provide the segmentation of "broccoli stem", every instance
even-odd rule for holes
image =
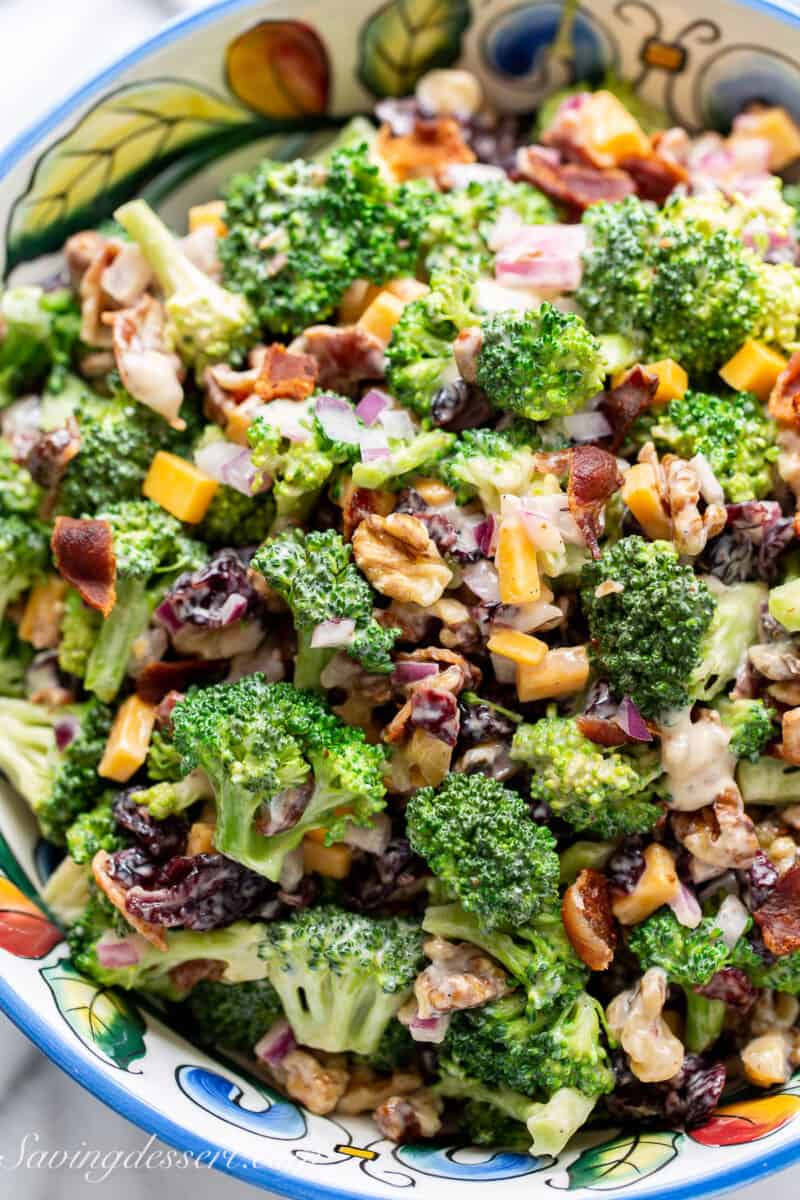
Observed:
[[[715,1043],[722,1031],[726,1010],[724,1001],[708,998],[700,994],[693,987],[685,988],[686,1004],[686,1017],[684,1041],[687,1049],[693,1053],[702,1053]]]
[[[201,293],[208,291],[211,280],[182,253],[173,235],[143,198],[122,205],[115,213],[115,218],[140,248],[167,297],[177,291],[190,288]]]
[[[117,599],[113,609],[102,625],[98,637],[88,657],[85,681],[85,687],[106,702],[114,699],[123,681],[134,641],[148,624],[151,608],[145,581],[138,579],[122,579],[117,582]]]
[[[312,648],[310,644],[311,633],[298,632],[298,643],[293,680],[293,684],[297,688],[320,692],[324,690],[320,681],[321,674],[337,652],[335,648]]]

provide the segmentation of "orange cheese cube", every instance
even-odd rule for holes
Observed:
[[[644,852],[645,868],[633,891],[612,901],[613,914],[622,924],[631,925],[636,924],[644,920],[674,896],[680,886],[675,867],[675,861],[669,850],[659,843],[652,843]]]
[[[616,96],[605,90],[599,90],[587,98],[580,111],[580,147],[599,166],[615,165],[629,156],[649,156],[652,152],[650,140],[632,115]]]
[[[338,313],[339,324],[348,325],[356,323],[370,303],[380,294],[381,288],[365,279],[355,279],[345,291],[340,302]]]
[[[487,645],[490,652],[510,660],[520,665],[536,666],[544,659],[548,649],[547,644],[540,639],[513,629],[499,629],[493,633]]]
[[[542,591],[535,551],[520,520],[505,520],[499,531],[495,563],[498,574],[500,595],[503,603],[512,604],[525,604],[538,600]]]
[[[688,389],[689,382],[687,373],[675,360],[669,358],[644,365],[643,370],[649,374],[657,376],[658,382],[658,387],[653,398],[652,403],[656,405],[666,404],[673,399],[681,398]]]
[[[116,714],[98,769],[99,776],[121,783],[127,782],[146,760],[155,718],[155,706],[142,700],[135,694],[122,703]]]
[[[750,339],[721,367],[719,373],[725,383],[735,390],[753,392],[761,401],[766,401],[779,375],[787,366],[787,358],[762,342]]]
[[[769,143],[770,150],[768,164],[769,170],[773,172],[779,171],[793,163],[800,155],[800,128],[785,108],[778,106],[762,108],[745,114],[737,119],[737,131],[733,135],[734,141],[737,136],[761,138]]]
[[[384,288],[406,304],[427,294],[430,290],[429,286],[412,277],[400,277],[388,282]]]
[[[304,871],[309,872],[314,872],[333,879],[343,879],[349,874],[352,857],[352,852],[350,847],[340,843],[327,847],[314,840],[310,840],[307,834],[302,844]]]
[[[143,494],[180,520],[189,523],[198,523],[203,519],[219,486],[216,480],[212,479],[187,460],[164,451],[158,451],[152,461],[142,487]]]
[[[654,468],[648,463],[636,463],[625,475],[622,490],[622,498],[646,533],[649,538],[669,540],[671,536],[671,523],[662,503],[657,486]]]
[[[192,233],[205,226],[211,226],[219,237],[225,236],[228,231],[223,219],[225,208],[225,201],[214,201],[207,203],[190,207],[188,217],[188,224],[189,232]]]
[[[58,645],[64,598],[68,588],[67,582],[59,576],[51,575],[44,581],[35,585],[30,592],[18,628],[19,637],[24,641],[30,643],[35,649],[40,650],[54,647]]]
[[[387,344],[390,340],[393,328],[401,316],[406,303],[387,290],[382,290],[369,305],[357,322],[358,326],[375,335],[378,339]]]
[[[227,440],[246,447],[248,445],[247,432],[257,412],[264,408],[264,402],[260,396],[253,394],[239,404],[232,412],[225,428],[225,436]]]
[[[516,679],[519,701],[525,703],[542,699],[555,698],[580,691],[586,686],[589,676],[589,660],[586,646],[574,646],[549,650],[539,664],[532,666],[518,664]]]

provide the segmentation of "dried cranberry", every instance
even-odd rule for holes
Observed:
[[[117,825],[128,832],[141,847],[147,856],[154,860],[165,860],[184,853],[188,831],[187,822],[181,817],[174,815],[160,821],[155,819],[146,806],[137,804],[135,791],[129,791],[121,794],[114,803],[113,814]]]
[[[718,1103],[726,1084],[726,1066],[721,1062],[709,1065],[698,1055],[686,1055],[681,1073],[683,1077],[679,1092],[684,1106],[683,1123],[686,1129],[695,1128],[707,1122]]]
[[[515,723],[491,706],[483,703],[468,704],[462,698],[459,702],[460,720],[460,740],[464,745],[473,746],[495,740],[510,741],[515,731]]]
[[[359,911],[371,911],[389,904],[406,889],[410,888],[429,873],[426,864],[412,850],[406,837],[398,836],[391,840],[382,854],[365,856],[354,863],[353,869],[345,882],[343,900],[346,905]]]
[[[126,899],[126,906],[131,915],[167,928],[178,927],[200,931],[224,927],[241,918],[254,915],[274,894],[276,885],[221,854],[201,854],[193,857],[175,857],[163,869],[158,880],[158,886],[148,890],[142,887],[132,888]]]
[[[185,624],[211,629],[217,629],[246,618],[256,618],[263,613],[263,600],[250,581],[245,555],[233,549],[221,549],[205,565],[196,571],[184,573],[175,582],[155,614],[170,633],[175,633]]]
[[[492,416],[491,404],[482,389],[460,378],[439,388],[432,398],[431,407],[431,417],[435,425],[450,432],[456,433],[484,425]]]
[[[157,879],[160,869],[159,865],[150,858],[142,848],[134,846],[119,850],[110,856],[108,864],[108,875],[126,889],[151,883]]]
[[[644,1124],[667,1121],[691,1129],[705,1123],[718,1103],[726,1082],[726,1070],[723,1063],[708,1064],[700,1055],[686,1055],[681,1069],[673,1079],[663,1083],[644,1084],[631,1073],[624,1053],[616,1050],[611,1057],[616,1079],[615,1091],[606,1098],[606,1106],[611,1116],[617,1119]]]
[[[733,967],[725,967],[715,973],[707,984],[694,988],[698,993],[708,998],[721,1000],[730,1007],[742,1012],[747,1012],[754,1002],[756,997],[756,990],[745,973],[741,969]]]
[[[750,890],[750,909],[760,908],[766,901],[777,883],[779,877],[777,869],[773,863],[763,851],[759,850],[751,866],[746,874]]]
[[[411,724],[426,731],[449,746],[455,746],[458,737],[459,725],[458,705],[455,697],[452,693],[433,688],[419,687],[413,692],[411,699]]]
[[[617,890],[626,893],[633,892],[645,868],[644,852],[645,840],[641,835],[625,839],[606,865],[606,873],[612,886]]]
[[[728,585],[747,580],[758,579],[770,582],[774,579],[779,557],[794,538],[793,520],[783,515],[780,506],[776,501],[749,501],[727,506],[728,523],[721,534],[709,542],[698,564],[701,569],[715,576]]]

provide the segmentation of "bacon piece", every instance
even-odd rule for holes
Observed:
[[[617,937],[607,879],[600,871],[585,868],[566,890],[562,905],[562,920],[569,940],[581,960],[593,971],[605,970],[613,960]]]
[[[341,326],[317,325],[308,328],[301,336],[293,341],[289,348],[290,352],[312,357],[316,361],[318,371],[317,384],[321,389],[330,389],[342,395],[353,396],[357,393],[358,385],[367,380],[380,380],[384,378],[386,366],[385,345],[376,335],[357,325]]]
[[[553,152],[538,146],[525,146],[517,151],[517,170],[523,178],[531,182],[547,195],[564,204],[575,214],[579,214],[593,204],[604,201],[616,202],[636,192],[634,181],[627,172],[616,168],[600,169],[587,165],[569,163],[563,164],[554,160]]]
[[[219,680],[226,672],[229,665],[228,660],[216,659],[185,659],[165,662],[161,661],[149,663],[139,675],[136,681],[136,690],[138,697],[148,703],[159,705],[164,698],[173,693],[179,694],[186,691],[191,685]]]
[[[610,497],[622,486],[623,478],[614,456],[607,451],[592,445],[574,447],[570,452],[570,468],[568,488],[568,502],[569,510],[585,539],[593,558],[600,558],[598,539],[601,532],[601,519],[604,506]]]
[[[633,739],[629,739],[623,729],[612,720],[600,717],[582,715],[577,718],[576,723],[580,732],[588,739],[596,744],[606,747],[617,747],[633,741]]]
[[[225,972],[226,964],[223,960],[198,958],[180,964],[169,971],[169,977],[171,982],[178,991],[189,991],[198,983],[204,980],[217,981],[221,979]]]
[[[383,124],[379,130],[376,147],[376,155],[387,164],[397,182],[404,182],[413,178],[428,178],[437,179],[440,171],[454,163],[470,163],[475,161],[476,156],[464,140],[459,123],[448,116],[431,119],[418,118],[410,132],[395,136],[389,124]]]
[[[81,301],[82,319],[80,335],[82,341],[89,346],[103,348],[111,348],[114,336],[103,319],[106,310],[116,308],[114,302],[103,292],[102,279],[105,272],[113,262],[118,252],[118,244],[103,238],[95,244],[96,252],[94,258],[82,272],[79,289]],[[84,251],[89,252],[92,242],[86,241]]]
[[[626,375],[623,381],[617,386],[603,392],[598,407],[611,425],[613,435],[609,449],[615,453],[622,444],[630,427],[643,410],[650,406],[658,388],[658,378],[637,364]]]
[[[107,617],[113,608],[116,600],[116,560],[114,552],[112,527],[108,521],[89,519],[75,519],[60,515],[56,520],[51,540],[51,547],[56,567],[64,579],[76,588],[84,602]]]
[[[800,948],[800,864],[796,864],[781,876],[764,904],[753,913],[754,919],[761,929],[765,945],[776,956],[783,956]]]
[[[778,377],[769,397],[768,407],[770,415],[780,423],[797,427],[800,425],[800,350],[792,355],[785,369]]]
[[[279,398],[302,400],[308,397],[314,391],[317,379],[318,365],[316,359],[309,354],[300,354],[292,353],[283,346],[276,343],[269,347],[264,357],[259,376],[255,384],[255,392],[266,402]]]
[[[171,732],[172,726],[172,712],[174,708],[183,698],[184,694],[177,690],[170,690],[162,699],[157,707],[155,715],[155,728],[161,731]]]
[[[64,248],[64,254],[72,285],[75,290],[79,291],[82,280],[86,272],[108,242],[105,236],[94,230],[85,230],[72,235],[66,242]]]
[[[166,953],[167,945],[164,927],[144,920],[130,913],[126,907],[127,897],[126,889],[112,877],[109,869],[110,855],[104,850],[98,850],[92,860],[91,868],[94,879],[99,889],[132,927],[157,949]]]
[[[663,204],[675,188],[688,180],[688,172],[676,161],[655,152],[647,156],[630,156],[620,161],[620,169],[624,170],[632,179],[635,185],[637,195],[642,199],[652,201],[659,205]]]
[[[151,295],[144,295],[135,306],[104,315],[103,320],[112,326],[114,356],[123,384],[136,400],[160,414],[175,429],[185,429],[185,422],[178,416],[183,397],[182,379],[184,373],[180,357],[166,349],[164,334],[166,320],[163,305]]]
[[[41,514],[44,519],[49,519],[55,504],[57,490],[72,459],[78,454],[81,444],[80,430],[74,417],[70,416],[65,425],[49,432],[39,434],[26,456],[25,465],[35,481],[47,491]]]

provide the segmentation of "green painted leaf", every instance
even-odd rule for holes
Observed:
[[[38,897],[35,889],[17,861],[17,860],[4,836],[0,833],[0,875],[4,876],[20,890],[27,897],[38,902]]]
[[[263,131],[264,124],[237,102],[192,83],[170,78],[132,83],[101,99],[66,136],[46,151],[36,164],[28,190],[14,204],[8,227],[6,273],[19,263],[59,248],[70,234],[108,217],[119,202],[130,196],[168,164],[187,151],[216,140],[228,147],[257,128]]]
[[[371,17],[361,29],[358,74],[364,85],[376,96],[403,96],[412,91],[419,78],[431,68],[451,65],[459,57],[462,36],[470,21],[469,0],[390,0],[387,4]]]
[[[145,1055],[144,1033],[146,1026],[144,1020],[129,1000],[118,992],[100,987],[80,975],[67,957],[40,971],[52,993],[58,1010],[76,1035],[90,1051],[106,1063],[126,1071],[130,1069],[130,1064]]]
[[[614,1191],[631,1185],[656,1173],[677,1157],[679,1144],[685,1135],[673,1131],[625,1135],[583,1151],[567,1170],[570,1191],[579,1188],[603,1191]]]

